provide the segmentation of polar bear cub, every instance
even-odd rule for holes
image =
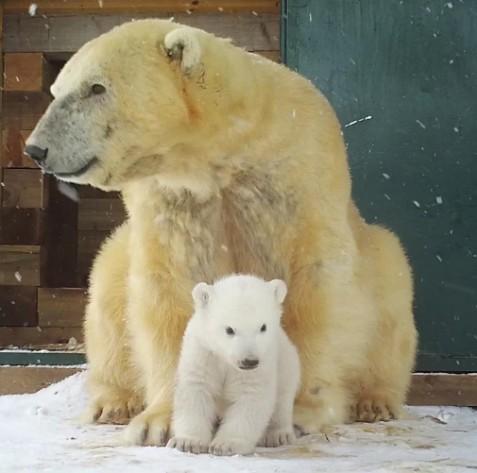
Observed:
[[[196,310],[185,331],[178,369],[172,424],[172,437],[168,443],[169,447],[193,453],[209,452],[218,455],[248,454],[253,452],[257,444],[269,447],[287,444],[295,441],[292,421],[294,400],[299,386],[300,376],[300,365],[297,351],[280,325],[282,306],[287,290],[285,283],[280,280],[265,281],[255,276],[243,275],[230,275],[210,285],[202,282],[196,285],[192,293]]]

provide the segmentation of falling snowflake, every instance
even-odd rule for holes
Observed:
[[[436,203],[440,205],[443,204],[443,198],[440,196],[436,196],[435,201],[436,199]]]
[[[421,206],[419,202],[415,200],[414,199],[413,204],[418,208],[422,207]]]
[[[22,280],[22,276],[20,272],[16,271],[14,274],[15,279],[19,282],[23,281]]]
[[[382,175],[386,180],[389,180],[390,179],[390,175],[386,173],[383,172]]]
[[[30,16],[35,16],[37,11],[38,5],[35,3],[31,3],[29,7],[28,12]]]
[[[370,120],[373,118],[370,114],[369,116],[364,117],[350,122],[344,125],[345,128],[352,126],[365,121]]]
[[[424,123],[419,120],[416,120],[416,122],[421,128],[426,129],[426,127]]]

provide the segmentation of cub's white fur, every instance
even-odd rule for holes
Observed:
[[[220,280],[214,284],[199,283],[192,292],[196,310],[188,325],[184,337],[177,375],[172,426],[173,436],[167,446],[194,453],[208,452],[219,455],[248,454],[253,452],[257,444],[272,447],[289,443],[294,440],[293,421],[293,406],[300,379],[300,366],[297,352],[280,325],[282,306],[287,290],[285,283],[280,280],[265,281],[254,276],[232,275]]]

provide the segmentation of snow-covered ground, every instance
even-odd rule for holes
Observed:
[[[260,449],[254,456],[221,458],[207,455],[194,456],[163,448],[121,446],[121,426],[84,426],[77,420],[86,402],[84,383],[85,373],[80,373],[33,395],[0,396],[0,472],[31,472],[80,473],[98,472],[211,473],[338,473],[343,472],[358,473],[411,472],[432,473],[469,472],[477,469],[477,411],[464,408],[443,408],[431,407],[409,408],[407,419],[395,422],[374,424],[357,424],[339,427],[324,435],[302,437],[296,445],[279,449]]]

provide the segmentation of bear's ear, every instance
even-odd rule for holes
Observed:
[[[274,279],[269,282],[269,283],[273,290],[276,301],[280,304],[284,302],[287,292],[287,288],[286,283],[282,280],[278,279]]]
[[[184,73],[189,73],[200,63],[201,57],[201,49],[197,33],[192,28],[184,27],[180,27],[168,33],[164,39],[164,47],[167,55],[171,60],[179,62]]]
[[[204,309],[208,306],[210,299],[212,290],[212,286],[211,286],[204,282],[200,282],[194,287],[192,291],[192,296],[196,306],[196,308],[200,308]]]

